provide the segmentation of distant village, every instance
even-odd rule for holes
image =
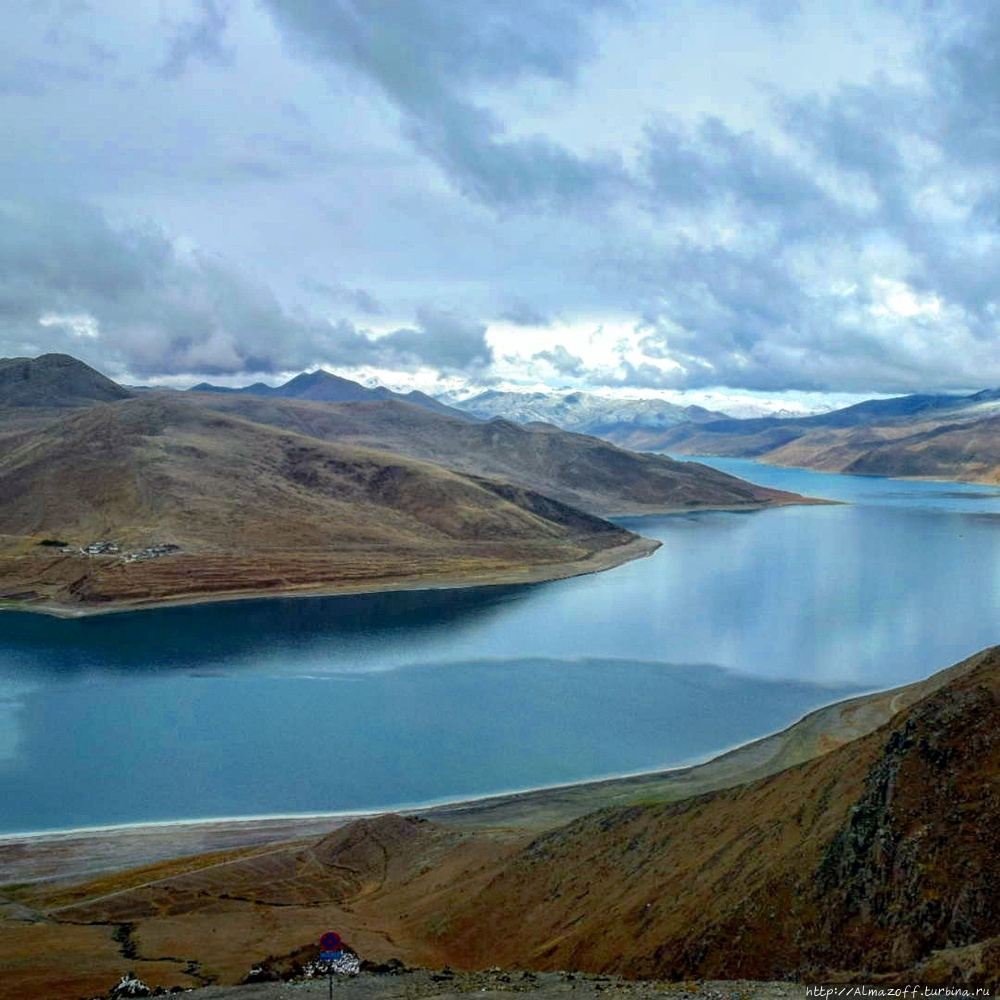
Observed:
[[[80,547],[65,545],[58,548],[61,553],[69,555],[97,556],[104,555],[116,555],[121,556],[123,562],[131,562],[154,559],[181,552],[180,546],[168,543],[155,545],[144,549],[133,551],[123,551],[120,545],[115,541],[102,540]]]

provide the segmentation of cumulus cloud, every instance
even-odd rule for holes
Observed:
[[[429,365],[443,371],[470,371],[488,366],[493,361],[493,351],[486,338],[487,327],[483,324],[432,307],[423,307],[417,311],[418,327],[399,329],[377,339],[377,345],[382,354],[380,361],[383,365],[410,368]]]
[[[532,357],[532,361],[546,361],[558,375],[574,378],[584,378],[588,372],[583,359],[567,350],[565,346],[560,344],[552,349],[536,353]]]
[[[9,354],[64,349],[138,375],[276,372],[322,364],[442,372],[668,388],[725,384],[762,389],[901,391],[1000,383],[1000,12],[981,0],[857,0],[861,17],[847,29],[842,4],[724,0],[666,6],[649,0],[411,0],[404,5],[348,0],[171,0],[153,12],[122,0],[102,0],[99,11],[70,0],[12,0],[0,15],[0,127],[0,178],[7,202],[0,203],[0,349]],[[708,38],[724,53],[737,41],[751,50],[703,60],[696,47]],[[112,224],[106,212],[157,217],[162,225]],[[205,64],[231,66],[210,90],[196,71]],[[830,61],[831,67],[803,62],[800,46]],[[860,48],[872,57],[858,70]]]
[[[543,327],[551,325],[551,318],[547,316],[524,300],[518,300],[513,303],[501,314],[501,318],[518,326],[529,327]]]

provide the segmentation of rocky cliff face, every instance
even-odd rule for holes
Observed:
[[[947,689],[925,701],[890,733],[883,752],[867,774],[864,791],[851,808],[848,819],[826,848],[816,878],[823,933],[838,944],[824,957],[850,967],[877,970],[910,966],[938,949],[964,948],[1000,933],[1000,786],[997,769],[1000,758],[1000,709],[995,676],[981,676],[978,682]]]

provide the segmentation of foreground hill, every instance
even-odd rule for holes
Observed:
[[[461,474],[401,456],[339,443],[324,442],[210,411],[174,395],[158,394],[87,409],[45,426],[0,440],[0,534],[3,592],[7,597],[72,603],[121,602],[311,587],[355,589],[439,581],[490,582],[496,579],[526,579],[586,571],[649,552],[653,546],[622,529],[525,488]],[[111,539],[120,551],[64,552],[57,543],[75,548]]]
[[[54,983],[75,983],[77,993],[120,975],[124,953],[142,979],[165,986],[239,981],[253,964],[287,972],[316,956],[316,931],[336,926],[364,958],[460,968],[563,969],[669,979],[784,979],[993,987],[1000,983],[1000,703],[1000,648],[993,648],[918,686],[899,702],[907,706],[869,734],[761,780],[670,803],[647,800],[592,812],[539,833],[528,825],[489,828],[402,816],[367,817],[325,835],[172,860],[83,882],[73,864],[58,878],[0,889],[0,958],[17,997],[48,996]]]
[[[989,483],[1000,483],[1000,401],[995,391],[989,390],[966,397],[944,396],[912,396],[863,403],[827,414],[803,418],[780,419],[726,420],[680,425],[662,433],[631,434],[626,441],[630,446],[690,454],[707,454],[754,458],[778,465],[798,466],[833,472],[900,477],[921,477]]]
[[[465,966],[508,963],[546,969],[571,967],[643,977],[725,977],[877,980],[1000,983],[1000,688],[1000,652],[994,649],[976,659],[972,668],[865,738],[763,781],[673,804],[637,806],[600,811],[542,836],[500,864],[480,890],[443,893],[433,903],[449,920],[438,941],[443,953]]]
[[[801,497],[756,485],[696,463],[631,452],[596,438],[562,431],[548,424],[520,425],[505,420],[471,423],[392,401],[360,404],[323,404],[228,395],[196,397],[206,406],[251,420],[329,441],[345,442],[403,454],[470,474],[498,478],[534,489],[564,502],[601,515],[645,514],[699,507],[747,508],[803,501]]]

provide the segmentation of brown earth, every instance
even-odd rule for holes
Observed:
[[[355,404],[326,404],[231,395],[217,396],[200,395],[199,400],[214,409],[317,438],[384,450],[443,465],[468,474],[490,477],[525,486],[600,516],[650,514],[701,507],[744,508],[806,502],[802,497],[758,486],[694,462],[679,462],[664,456],[634,453],[598,438],[567,432],[546,424],[519,425],[505,420],[474,423],[392,401]]]
[[[293,589],[362,589],[412,583],[529,579],[541,567],[554,576],[589,571],[649,552],[654,547],[615,525],[524,488],[459,473],[402,456],[308,438],[213,412],[176,398],[152,395],[111,405],[95,406],[39,429],[0,442],[0,596],[50,604],[102,604]],[[121,557],[70,555],[37,544],[48,537],[78,546],[109,538],[132,550],[163,543],[181,546],[181,554],[131,563]]]
[[[318,932],[335,926],[365,959],[457,968],[568,969],[645,979],[794,979],[810,981],[907,982],[995,987],[1000,979],[1000,649],[991,649],[951,669],[921,691],[878,696],[868,719],[907,704],[879,729],[769,777],[672,803],[631,788],[632,801],[539,830],[525,812],[509,814],[518,825],[485,827],[461,810],[442,810],[437,821],[393,816],[365,819],[312,839],[260,844],[81,879],[64,871],[62,878],[4,885],[0,964],[10,972],[0,984],[0,997],[47,996],[55,983],[69,996],[107,989],[127,963],[151,984],[236,983],[255,963],[284,968],[311,955]],[[786,747],[826,744],[814,723],[807,739],[788,739]],[[843,717],[864,728],[861,698]],[[494,823],[504,815],[486,807]]]

